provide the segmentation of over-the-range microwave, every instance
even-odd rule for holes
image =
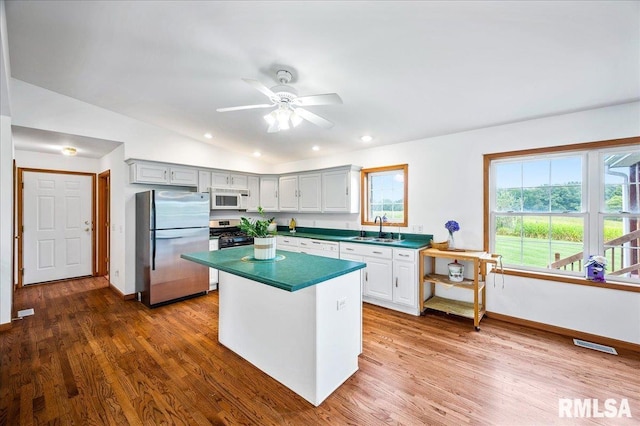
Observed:
[[[246,201],[250,191],[246,189],[228,188],[211,188],[210,189],[210,194],[211,210],[246,210]]]

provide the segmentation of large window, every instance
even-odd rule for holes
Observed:
[[[606,273],[607,280],[640,284],[640,147],[626,143],[619,146],[615,143],[580,144],[580,150],[554,148],[547,152],[543,150],[489,155],[485,157],[488,167],[488,244],[491,251],[502,255],[505,266],[512,269],[571,277],[584,277],[584,266],[590,255],[604,256],[607,260]]]
[[[362,182],[362,213],[361,222],[365,225],[374,225],[376,217],[382,218],[387,225],[402,226],[407,226],[408,222],[407,215],[407,207],[408,203],[407,194],[407,180],[408,164],[368,169],[361,170]]]

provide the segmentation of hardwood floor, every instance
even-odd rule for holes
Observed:
[[[217,293],[150,310],[137,301],[124,301],[111,290],[105,280],[98,277],[19,289],[16,298],[17,309],[35,308],[35,315],[15,322],[10,330],[0,334],[0,425],[57,424],[100,425],[184,424],[311,425],[363,425],[396,424],[417,425],[640,424],[640,354],[623,350],[616,356],[575,347],[569,338],[488,319],[483,320],[481,333],[475,332],[470,321],[443,316],[414,317],[369,305],[364,305],[363,349],[358,372],[316,408],[217,343]],[[559,398],[598,399],[602,413],[606,399],[627,400],[633,418],[559,419]]]

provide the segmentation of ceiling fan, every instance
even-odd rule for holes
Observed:
[[[295,88],[288,85],[292,78],[292,74],[284,69],[276,72],[276,77],[280,84],[269,88],[257,80],[249,79],[242,79],[247,83],[268,97],[271,103],[222,108],[218,108],[216,111],[223,112],[252,109],[277,107],[263,118],[269,123],[268,132],[272,133],[298,126],[304,119],[320,127],[327,129],[333,127],[334,123],[301,107],[321,105],[342,104],[342,100],[338,94],[334,93],[304,96],[299,97]]]

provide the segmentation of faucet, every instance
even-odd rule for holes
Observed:
[[[382,231],[383,222],[386,222],[387,220],[386,214],[385,213],[382,217],[378,216],[376,216],[374,220],[374,224],[378,222],[379,219],[380,221],[380,222],[378,238],[383,238],[383,234],[384,235]]]

